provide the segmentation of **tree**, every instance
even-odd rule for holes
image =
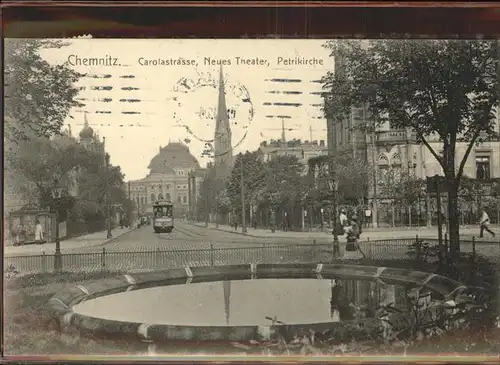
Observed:
[[[398,168],[391,168],[387,170],[384,170],[379,176],[378,188],[381,196],[392,200],[391,208],[392,212],[392,226],[395,227],[395,208],[399,208],[403,211],[408,208],[409,212],[408,216],[411,225],[411,207],[425,196],[425,182],[409,174],[407,170],[402,170]]]
[[[265,186],[260,193],[265,207],[271,208],[272,212],[281,212],[281,219],[287,214],[288,220],[281,222],[292,225],[297,224],[300,219],[300,213],[302,210],[302,204],[304,193],[304,184],[305,180],[303,175],[304,167],[297,157],[292,155],[278,155],[265,163],[265,167],[266,175],[264,180]],[[280,217],[276,215],[278,225]]]
[[[369,165],[359,157],[353,156],[352,151],[344,151],[333,156],[327,155],[319,156],[309,159],[308,163],[311,174],[309,178],[311,180],[308,189],[308,195],[309,205],[316,206],[320,206],[320,208],[327,208],[333,215],[333,193],[331,185],[333,177],[338,183],[337,198],[337,204],[343,203],[351,207],[356,211],[364,204],[364,199],[367,195],[368,187],[371,178],[369,173],[370,169]],[[333,169],[334,173],[332,177],[328,170],[329,166]]]
[[[114,166],[109,163],[110,156],[107,153],[104,157],[101,152],[86,152],[87,158],[79,167],[77,180],[79,195],[77,198],[76,203],[71,213],[71,217],[76,221],[84,222],[89,225],[95,224],[102,225],[107,214],[107,203],[111,206],[116,205],[121,206],[126,211],[130,210],[130,202],[123,188],[124,180],[124,175],[119,166]]]
[[[277,203],[282,206],[291,208],[291,205],[300,198],[302,187],[302,172],[304,171],[304,167],[297,157],[292,155],[281,155],[271,159],[266,163],[267,177],[266,190],[268,198],[274,196],[278,198]]]
[[[375,125],[387,122],[395,128],[410,128],[416,133],[418,142],[424,144],[442,167],[448,189],[448,209],[451,255],[456,256],[459,252],[459,224],[457,216],[457,204],[458,188],[465,164],[474,144],[499,136],[494,130],[494,109],[498,106],[499,74],[499,46],[497,41],[453,40],[379,40],[361,43],[356,41],[330,41],[326,45],[345,67],[342,72],[330,73],[324,79],[328,91],[325,95],[325,115],[337,121],[355,106],[367,104]],[[466,153],[458,164],[454,161],[457,141],[467,142]],[[436,151],[428,142],[429,136],[437,136],[443,145],[443,151]]]
[[[344,153],[333,157],[333,165],[336,170],[336,176],[339,182],[338,193],[339,191],[339,198],[345,202],[355,205],[363,205],[364,199],[367,195],[368,190],[368,186],[371,180],[370,167],[367,162],[349,152],[350,153]]]
[[[50,140],[44,137],[35,137],[28,141],[20,140],[13,148],[12,153],[6,154],[6,163],[9,167],[9,175],[12,179],[15,177],[19,179],[25,180],[26,184],[21,186],[13,180],[9,181],[8,184],[18,186],[18,193],[31,200],[36,200],[38,204],[41,208],[48,208],[52,205],[51,190],[55,178],[60,179],[59,183],[67,187],[74,183],[72,180],[72,173],[80,166],[84,165],[88,159],[88,155],[84,149],[73,139],[66,137],[54,138]],[[62,219],[73,204],[73,199],[68,198],[59,204]]]
[[[241,198],[241,167],[243,163],[243,176],[245,199],[248,207],[252,202],[257,203],[262,197],[262,192],[266,185],[266,168],[258,152],[247,152],[246,153],[237,155],[235,161],[227,187],[227,196],[236,214],[241,214],[241,207],[242,203]]]
[[[51,65],[41,57],[40,51],[45,48],[59,48],[65,46],[63,42],[57,41],[14,39],[9,39],[5,41],[4,75],[5,79],[4,140],[10,143],[35,137],[49,137],[60,133],[61,128],[72,107],[83,105],[76,101],[75,97],[79,91],[75,84],[81,75],[69,68],[67,64],[57,65]]]

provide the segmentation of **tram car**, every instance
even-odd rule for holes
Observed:
[[[171,233],[174,227],[173,208],[172,202],[168,201],[158,201],[153,204],[153,228],[155,233]]]

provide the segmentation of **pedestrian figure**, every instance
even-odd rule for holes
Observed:
[[[490,223],[490,219],[486,211],[484,210],[482,210],[482,212],[479,224],[480,228],[480,238],[483,238],[483,234],[484,230],[485,230],[490,233],[493,237],[495,237],[495,233],[489,228]]]
[[[234,224],[234,228],[236,232],[238,228],[238,223],[235,219]]]
[[[447,224],[446,217],[443,212],[439,212],[441,221],[441,224],[442,234],[447,235],[448,233],[448,228],[447,230],[448,225]]]
[[[368,228],[370,226],[371,222],[371,213],[372,215],[371,208],[370,210],[367,206],[364,212],[365,218],[365,227]]]
[[[360,256],[357,251],[358,251],[358,240],[360,236],[360,232],[358,220],[358,216],[354,214],[351,218],[350,226],[346,227],[347,241],[345,248],[344,258],[352,259],[356,259],[360,258]]]
[[[345,209],[341,209],[339,217],[339,221],[342,228],[343,233],[342,234],[343,236],[346,232],[346,228],[349,224],[348,218]]]
[[[43,243],[43,228],[39,220],[37,218],[35,228],[35,241],[40,244],[41,243]]]

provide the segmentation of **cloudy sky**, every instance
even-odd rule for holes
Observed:
[[[286,124],[287,138],[326,140],[326,125],[320,109],[321,99],[317,94],[321,89],[321,84],[316,82],[328,71],[333,69],[333,60],[323,46],[324,40],[144,40],[77,39],[69,40],[70,45],[61,49],[44,51],[42,56],[52,63],[69,62],[71,67],[86,75],[78,84],[82,89],[78,98],[86,106],[73,110],[66,124],[70,124],[74,135],[83,127],[85,112],[91,125],[105,141],[113,163],[121,166],[127,179],[141,179],[148,173],[147,166],[159,147],[173,141],[181,141],[189,146],[191,151],[203,167],[209,160],[201,155],[207,143],[213,139],[215,124],[214,115],[217,104],[219,72],[221,61],[226,84],[227,106],[235,111],[231,123],[235,153],[256,149],[261,141],[280,137],[282,121]],[[310,64],[292,64],[297,58]],[[100,64],[95,66],[95,59],[101,59]],[[283,79],[292,80],[285,83]]]

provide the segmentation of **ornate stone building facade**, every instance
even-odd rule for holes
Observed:
[[[372,180],[366,197],[368,205],[373,208],[374,197],[377,197],[379,208],[372,216],[374,225],[390,225],[393,217],[389,218],[391,207],[394,203],[392,197],[381,196],[380,187],[385,172],[389,170],[405,171],[410,175],[420,179],[436,175],[444,175],[441,166],[426,146],[417,142],[416,134],[410,129],[396,129],[388,124],[375,126],[366,104],[352,109],[351,112],[340,121],[327,120],[328,144],[332,147],[332,151],[343,151],[350,150],[354,155],[367,161],[370,165],[376,167],[372,171]],[[500,178],[500,140],[497,140],[474,145],[464,167],[464,176],[475,179],[486,180],[493,178]],[[455,161],[457,171],[469,144],[470,143],[458,141],[456,145]],[[431,136],[426,139],[436,153],[442,153],[442,144],[437,136]],[[335,57],[335,73],[341,73],[346,71],[341,58]],[[419,224],[430,224],[432,213],[427,210]],[[496,131],[500,133],[500,125],[497,112]],[[419,206],[430,205],[424,201]]]
[[[174,205],[175,217],[180,217],[188,214],[192,202],[193,196],[190,192],[192,180],[189,179],[193,174],[197,176],[203,173],[197,160],[190,152],[188,147],[182,143],[178,142],[170,142],[167,146],[163,147],[160,146],[158,154],[153,157],[148,167],[150,171],[148,175],[141,180],[130,181],[130,197],[135,203],[140,214],[145,214],[152,213],[152,206],[155,201],[163,199],[172,201]],[[194,183],[198,189],[201,179],[194,179]]]

